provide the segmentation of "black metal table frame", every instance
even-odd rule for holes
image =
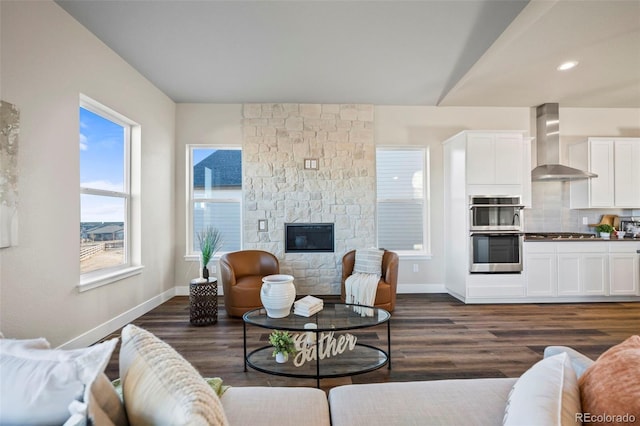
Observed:
[[[362,374],[382,368],[386,364],[391,371],[391,339],[390,324],[391,315],[388,311],[389,316],[384,322],[350,327],[344,327],[337,329],[302,329],[294,327],[278,326],[277,330],[303,332],[301,333],[314,332],[316,335],[316,343],[320,333],[330,331],[347,331],[374,327],[386,323],[387,327],[387,350],[386,352],[380,348],[372,345],[360,343],[356,343],[356,346],[361,346],[371,348],[386,356],[385,361],[374,367],[345,373],[326,374],[320,375],[320,359],[318,355],[316,358],[316,375],[302,374],[297,374],[274,371],[259,367],[249,361],[249,357],[255,353],[273,347],[269,345],[263,346],[254,350],[247,354],[247,322],[244,317],[249,313],[265,308],[258,308],[248,312],[243,315],[243,341],[244,363],[244,372],[248,371],[247,366],[264,373],[272,375],[287,377],[316,379],[317,388],[320,388],[320,380],[326,378],[344,377]],[[252,323],[248,323],[258,327],[273,330],[277,327]],[[331,304],[332,305],[359,306],[363,307],[374,308],[369,306],[352,304],[339,304]],[[310,319],[314,318],[315,314],[308,318]]]

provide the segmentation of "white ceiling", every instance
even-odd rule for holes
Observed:
[[[108,0],[60,0],[56,2],[176,102],[238,103],[251,102],[364,103],[383,105],[504,106],[528,107],[555,101],[566,107],[640,107],[640,0],[599,0],[595,1],[545,0],[497,0],[337,1],[317,0],[262,1],[172,0],[124,1]],[[555,68],[569,58],[580,62],[578,68],[562,73]]]

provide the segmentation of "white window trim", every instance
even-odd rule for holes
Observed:
[[[194,244],[193,237],[193,206],[196,201],[192,197],[193,179],[192,168],[193,170],[193,149],[231,149],[243,151],[241,145],[223,144],[187,144],[185,156],[186,164],[186,180],[185,196],[186,202],[186,218],[185,222],[186,234],[186,241],[184,261],[200,262],[200,255],[192,249]],[[242,191],[240,202],[240,215],[241,213],[240,223],[243,224],[243,216],[244,192]],[[227,252],[220,251],[212,258],[211,262],[218,261],[220,256]],[[218,202],[231,202],[236,203],[237,199],[215,199]],[[240,243],[240,249],[242,249],[244,240],[242,227],[240,231],[241,236]],[[214,199],[204,198],[196,200],[199,202],[205,202],[214,201]]]
[[[142,273],[144,266],[140,265],[141,266],[122,266],[115,268],[107,268],[82,274],[81,281],[78,287],[78,292],[83,292],[119,281]]]
[[[431,216],[430,173],[430,148],[421,146],[405,146],[383,145],[377,145],[375,150],[389,150],[393,151],[408,150],[414,151],[418,150],[423,152],[423,209],[424,213],[423,234],[423,250],[394,250],[401,259],[414,260],[428,260],[432,259]],[[376,227],[376,241],[378,236],[377,233],[377,210],[375,215]],[[379,202],[376,188],[376,211]]]
[[[123,115],[85,95],[80,94],[79,107],[83,108],[103,117],[120,125],[125,129],[125,150],[124,179],[125,191],[123,192],[80,187],[80,194],[107,196],[125,199],[125,217],[124,232],[125,244],[124,263],[115,267],[101,269],[80,274],[80,280],[77,288],[79,292],[83,292],[119,281],[141,273],[144,267],[140,265],[134,265],[132,261],[132,238],[131,234],[132,208],[132,164],[131,160],[134,141],[140,138],[139,124],[131,120]]]

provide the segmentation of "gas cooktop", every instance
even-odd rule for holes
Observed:
[[[597,234],[589,233],[582,233],[560,232],[535,232],[533,233],[525,233],[525,239],[552,239],[556,240],[575,239],[595,239]]]

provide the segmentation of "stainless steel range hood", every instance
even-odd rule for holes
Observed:
[[[596,174],[584,171],[560,164],[559,117],[559,107],[557,103],[547,103],[537,107],[537,119],[536,124],[537,132],[537,162],[538,166],[532,170],[531,176],[533,181],[561,181],[583,179],[597,177]]]

